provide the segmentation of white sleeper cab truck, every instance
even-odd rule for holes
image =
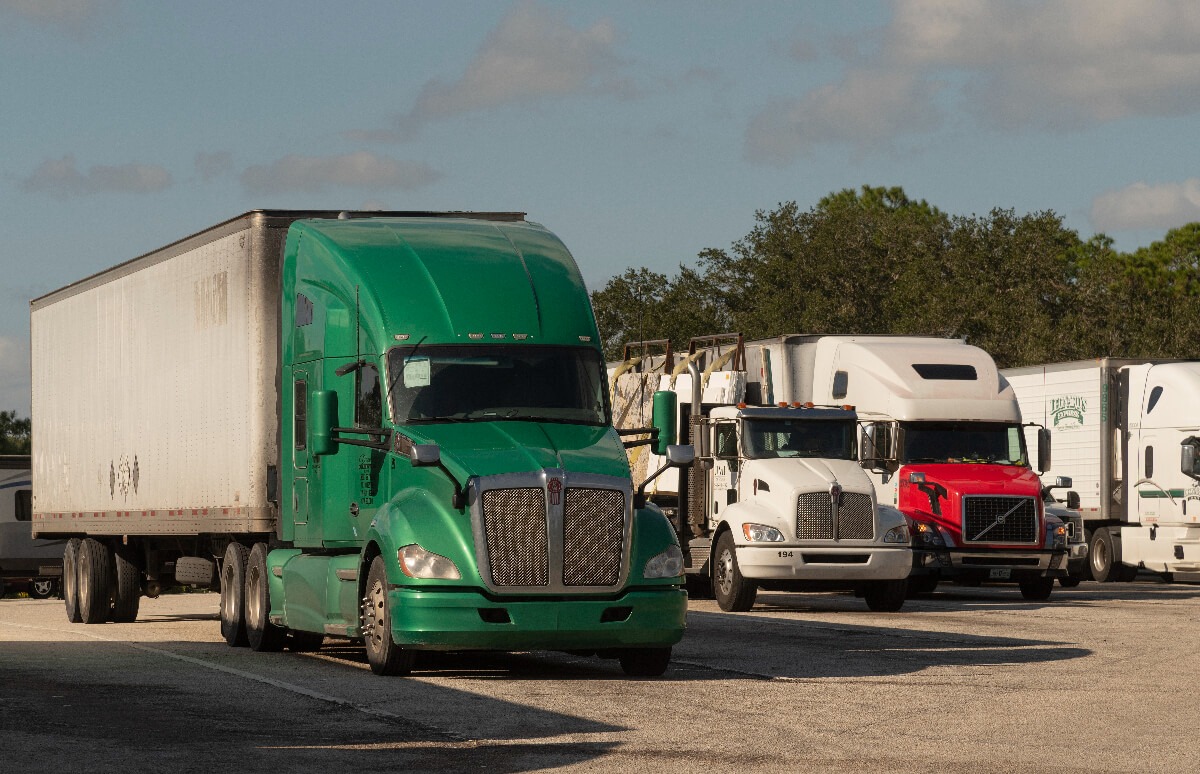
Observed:
[[[759,588],[792,591],[851,589],[874,611],[898,611],[904,603],[912,557],[908,524],[897,508],[878,506],[871,482],[856,460],[857,418],[852,406],[752,406],[739,400],[745,384],[744,355],[726,358],[729,351],[713,342],[730,336],[693,339],[689,353],[651,382],[662,388],[657,394],[672,391],[692,399],[666,402],[680,404],[680,416],[664,418],[656,396],[652,424],[673,443],[690,443],[697,449],[693,463],[672,477],[659,476],[650,492],[651,500],[660,505],[677,526],[685,553],[685,569],[694,590],[711,590],[722,610],[743,611],[752,608]],[[664,467],[666,460],[651,454],[645,468],[651,472]],[[635,380],[640,372],[634,367],[617,378]],[[741,350],[740,336],[727,345]],[[687,440],[675,439],[676,428]]]
[[[972,585],[986,581],[1016,581],[1025,599],[1048,600],[1055,578],[1067,575],[1069,531],[1060,519],[1045,511],[1046,492],[1035,471],[1049,467],[1049,435],[1038,427],[1036,456],[1031,459],[1017,399],[986,352],[961,340],[929,337],[831,335],[789,335],[746,343],[748,399],[754,403],[854,404],[863,431],[857,450],[862,466],[869,470],[879,501],[906,514],[914,531],[914,563],[909,582],[910,592],[931,592],[942,579]]]
[[[49,597],[57,590],[62,571],[63,540],[32,539],[32,523],[30,457],[22,455],[0,455],[0,597],[7,590],[27,590],[31,597],[41,599]]]
[[[1045,424],[1053,436],[1056,452],[1053,466],[1043,477],[1070,477],[1078,499],[1090,548],[1088,564],[1092,578],[1099,581],[1132,580],[1140,567],[1170,579],[1175,573],[1200,573],[1200,361],[1141,360],[1105,358],[1005,370],[1003,375],[1014,388],[1025,417]]]

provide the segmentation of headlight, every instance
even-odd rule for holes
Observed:
[[[743,532],[746,540],[750,542],[780,542],[784,541],[784,536],[778,529],[765,525],[750,523],[743,523]]]
[[[907,525],[901,525],[892,528],[885,533],[883,537],[883,543],[909,544],[910,540],[910,534]]]
[[[411,544],[401,548],[396,552],[400,568],[405,575],[415,578],[424,578],[454,580],[462,579],[460,572],[451,559],[426,550],[416,544]]]
[[[1053,528],[1052,533],[1052,548],[1056,549],[1065,547],[1067,542],[1067,530],[1066,526],[1061,524]]]
[[[916,522],[914,525],[915,532],[913,541],[919,544],[936,545],[944,545],[945,542],[936,526],[923,522]]]
[[[670,578],[677,577],[683,574],[683,555],[679,546],[673,544],[665,550],[651,558],[646,564],[643,573],[643,577],[648,579],[657,578]]]

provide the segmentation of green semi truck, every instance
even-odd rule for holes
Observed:
[[[683,633],[686,606],[680,550],[669,522],[633,490],[625,450],[612,425],[597,327],[579,270],[560,239],[518,213],[253,211],[32,301],[33,536],[65,538],[63,586],[67,615],[74,622],[131,621],[142,597],[173,583],[219,586],[221,630],[226,642],[262,651],[315,649],[327,636],[364,640],[369,664],[379,674],[406,674],[422,650],[564,650],[617,658],[628,675],[661,675]],[[668,458],[686,463],[690,449],[675,447]]]

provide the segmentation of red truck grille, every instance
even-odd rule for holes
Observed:
[[[1039,545],[1038,522],[1038,512],[1035,498],[1029,497],[1007,496],[969,496],[963,496],[963,537],[965,543],[1008,544],[1022,544]]]

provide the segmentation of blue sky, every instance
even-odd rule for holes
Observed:
[[[552,0],[404,2],[325,1],[0,0],[0,408],[28,412],[28,299],[254,208],[522,210],[566,241],[593,290],[632,265],[670,274],[708,247],[725,248],[751,231],[755,212],[795,199],[804,209],[843,187],[896,185],[952,214],[1054,210],[1085,237],[1103,231],[1128,251],[1200,216],[1200,4],[1186,0],[1017,2],[1001,0],[562,2]]]

